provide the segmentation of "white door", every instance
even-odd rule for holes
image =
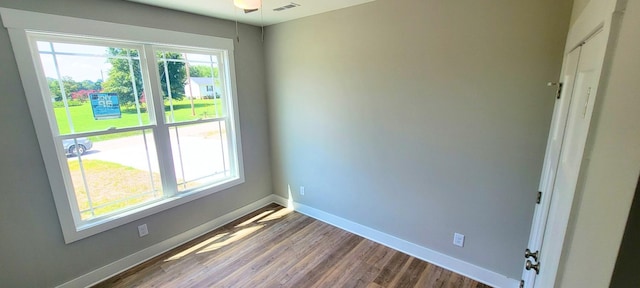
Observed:
[[[565,234],[582,160],[599,81],[607,43],[605,33],[597,32],[594,36],[568,54],[566,58],[562,78],[563,90],[555,105],[539,190],[541,194],[540,203],[536,206],[528,248],[533,255],[526,258],[523,273],[524,287],[553,287],[560,258]],[[530,266],[527,270],[527,261]]]
[[[573,94],[574,86],[574,79],[577,71],[582,45],[570,52],[566,58],[561,82],[563,86],[560,98],[556,100],[551,125],[539,188],[541,194],[540,203],[536,207],[528,246],[531,252],[535,253],[539,251],[542,244],[547,217],[549,210],[550,196],[553,186],[558,165],[559,158],[570,105]],[[525,287],[533,287],[536,274],[532,273],[528,270],[524,270],[522,279],[525,281]],[[537,257],[530,257],[532,261],[536,261]]]

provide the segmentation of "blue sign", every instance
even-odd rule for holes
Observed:
[[[89,95],[94,116],[94,120],[114,119],[121,118],[121,112],[117,93],[93,93]]]

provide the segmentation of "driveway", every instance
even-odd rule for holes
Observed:
[[[179,146],[173,130],[171,141],[175,170],[177,179],[194,180],[224,171],[224,163],[229,167],[228,159],[222,153],[222,146],[227,151],[227,142],[221,143],[220,134],[216,131],[212,133],[210,129],[203,132],[203,128],[193,127],[184,127],[180,128]],[[138,135],[103,141],[95,142],[93,148],[85,153],[82,158],[88,160],[92,159],[112,162],[142,170],[151,171],[159,174],[159,168],[154,139],[150,133],[146,135],[148,151],[145,147],[145,140],[142,135]]]

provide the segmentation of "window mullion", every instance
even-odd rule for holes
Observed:
[[[154,113],[150,115],[157,125],[154,129],[154,135],[159,166],[164,193],[166,197],[174,196],[177,192],[176,176],[175,173],[170,140],[169,130],[166,124],[166,120],[164,110],[164,104],[161,89],[160,77],[157,67],[157,62],[152,45],[144,45],[143,48],[144,53],[141,56],[141,66],[143,71],[147,71],[146,76],[146,91],[151,91],[150,95],[146,97],[152,106]]]
[[[232,101],[236,101],[237,98],[229,95],[235,91],[229,88],[229,84],[231,80],[228,76],[230,63],[228,61],[228,57],[224,57],[223,53],[218,53],[218,64],[219,76],[221,83],[221,88],[224,101],[223,106],[223,114],[227,119],[225,122],[225,129],[227,144],[227,149],[229,157],[229,169],[230,175],[236,176],[238,172],[237,153],[235,147],[237,147],[235,141],[237,141],[235,133],[235,129],[236,129],[234,120],[237,116],[235,113],[234,105],[237,105]]]
[[[92,216],[95,216],[95,211],[91,195],[91,190],[90,192],[89,186],[87,182],[87,178],[85,170],[83,161],[82,160],[82,155],[78,155],[78,158],[80,170],[82,176],[83,184],[87,198],[87,201],[89,206],[89,210]],[[78,142],[77,144],[77,139],[73,139],[77,148]],[[80,211],[80,218],[82,214],[82,211]]]
[[[52,42],[49,42],[49,45],[52,52],[53,60],[56,72],[57,81],[58,83],[62,99],[65,109],[68,123],[71,133],[74,133],[75,131],[72,118],[69,109],[67,93],[64,84],[60,70],[56,53],[55,49]]]
[[[184,169],[184,163],[182,155],[182,150],[180,144],[180,139],[178,129],[178,127],[174,127],[178,156],[178,158],[180,162],[180,174],[181,172],[180,178],[182,179],[180,184],[183,186],[183,189],[186,189],[186,184],[188,180],[186,179]]]
[[[219,136],[221,151],[221,159],[222,157],[224,175],[227,176],[227,170],[228,172],[227,165],[227,160],[225,155],[225,153],[226,155],[224,146],[222,124],[221,126],[220,121],[217,122],[218,126]],[[228,131],[226,128],[226,124],[228,121],[229,120],[225,121],[225,134],[227,130]],[[230,167],[231,169],[231,164]]]
[[[135,76],[133,64],[132,62],[133,60],[131,56],[131,50],[127,48],[127,62],[129,67],[129,71],[131,80],[135,102],[137,113],[138,121],[138,125],[142,127],[143,123],[141,116],[140,103],[140,99],[139,99]]]
[[[216,82],[215,72],[215,68],[213,64],[213,56],[209,55],[210,60],[210,64],[209,65],[211,69],[212,87],[213,91],[214,107],[215,117],[220,117],[218,112],[217,105],[215,105],[215,101],[218,100],[218,101],[224,99],[221,94],[219,99],[216,96],[216,86],[215,82]],[[218,60],[217,62],[219,68],[220,64],[219,61],[220,57],[216,56]],[[224,92],[221,88],[221,93],[225,93]],[[218,67],[218,71],[220,71],[219,69]],[[223,115],[227,115],[225,114],[223,113]]]
[[[68,173],[69,169],[69,161],[60,161],[58,163],[60,168],[61,178],[64,184],[66,194],[69,204],[71,205],[69,211],[73,218],[73,221],[76,227],[77,226],[84,222],[83,221],[81,215],[80,207],[74,191],[73,184],[70,173]],[[62,137],[54,137],[54,141],[58,143],[62,142]],[[66,159],[66,155],[59,155],[56,157],[62,157],[62,159]],[[57,153],[65,153],[59,151]]]

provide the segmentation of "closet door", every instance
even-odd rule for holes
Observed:
[[[579,174],[592,115],[606,47],[605,33],[597,32],[588,40],[567,55],[562,79],[564,87],[555,107],[540,185],[540,200],[535,212],[528,248],[525,253],[525,264],[523,275],[524,287],[553,287],[555,281],[565,235]]]

